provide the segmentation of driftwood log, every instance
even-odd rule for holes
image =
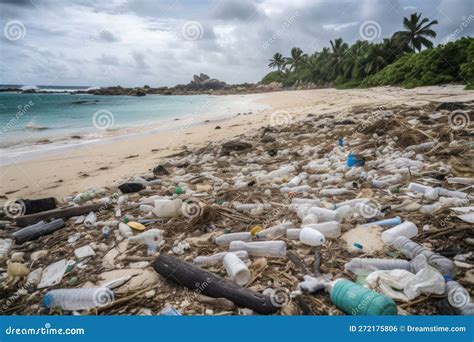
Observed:
[[[75,216],[77,216],[88,213],[92,211],[96,211],[103,207],[107,205],[103,203],[97,203],[95,204],[85,205],[81,206],[77,206],[60,209],[56,209],[34,214],[28,215],[20,216],[15,219],[16,224],[20,227],[24,227],[35,224],[43,220],[46,221],[52,219],[56,219],[61,218],[66,219]]]
[[[61,228],[65,227],[65,223],[62,219],[58,219],[48,223],[40,223],[29,226],[22,229],[14,233],[13,236],[17,245],[21,245],[25,242],[37,239],[42,236],[51,234],[57,230],[61,229]]]
[[[167,279],[181,285],[193,290],[197,293],[206,295],[215,298],[225,298],[230,300],[238,306],[248,308],[260,314],[271,314],[276,312],[279,308],[272,304],[270,297],[238,285],[215,274],[197,267],[189,263],[169,255],[160,254],[155,260],[153,264],[154,270]]]

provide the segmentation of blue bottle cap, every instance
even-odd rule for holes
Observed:
[[[48,293],[44,295],[43,300],[43,306],[47,308],[51,308],[53,304],[53,297],[51,293]]]

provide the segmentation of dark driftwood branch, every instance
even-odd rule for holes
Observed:
[[[238,306],[248,308],[260,314],[273,314],[279,309],[273,305],[269,296],[256,292],[240,286],[215,274],[197,267],[189,263],[169,255],[160,254],[155,260],[153,264],[154,270],[167,279],[189,288],[193,290],[197,293],[216,298],[225,298],[230,300]]]
[[[70,207],[61,209],[56,209],[34,214],[22,216],[16,218],[16,224],[20,227],[24,227],[35,224],[43,220],[56,219],[61,218],[66,219],[75,216],[77,216],[88,213],[92,211],[97,211],[102,207],[106,207],[106,204],[102,203],[93,204],[87,205]]]
[[[13,236],[17,245],[23,244],[25,242],[37,239],[42,236],[51,234],[57,230],[61,229],[61,228],[65,227],[65,223],[62,219],[58,219],[49,223],[37,224],[26,227],[14,233]]]

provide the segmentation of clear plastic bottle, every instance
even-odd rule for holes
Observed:
[[[412,238],[418,234],[418,230],[416,225],[410,221],[406,221],[398,225],[383,232],[381,237],[384,243],[390,246],[398,236],[404,236],[408,238]]]
[[[225,256],[225,255],[230,252],[223,252],[208,256],[197,256],[193,261],[193,263],[199,266],[210,266],[218,264],[222,262]],[[246,261],[249,257],[248,252],[243,250],[231,252],[238,256],[241,260]]]
[[[396,238],[393,244],[394,247],[408,258],[413,260],[417,255],[422,254],[425,256],[429,264],[439,270],[444,276],[454,277],[457,268],[453,261],[430,250],[422,246],[406,237],[402,236],[397,238]]]
[[[284,222],[280,224],[263,230],[258,232],[255,236],[259,239],[266,240],[270,240],[275,238],[286,233],[287,230],[294,227],[292,222]],[[249,240],[244,240],[247,241],[251,241]]]
[[[326,238],[336,238],[340,236],[341,234],[341,226],[339,222],[333,221],[328,221],[330,222],[326,222],[314,224],[302,225],[302,228],[308,227],[309,228],[317,230],[322,233],[325,237]]]
[[[353,258],[351,261],[345,264],[345,269],[352,272],[356,274],[366,274],[378,270],[386,270],[403,269],[412,272],[413,270],[412,265],[408,260],[394,259],[370,258]]]
[[[299,240],[299,238],[301,230],[300,228],[292,228],[294,229],[289,229],[286,231],[286,235],[287,239],[294,240]]]
[[[158,217],[177,217],[181,215],[182,201],[181,199],[177,198],[178,199],[170,200],[155,200],[154,204],[155,208],[153,210],[154,215]]]
[[[319,222],[318,217],[316,215],[312,214],[307,214],[309,215],[304,216],[302,220],[302,225],[310,224],[314,224]]]
[[[236,251],[243,250],[247,251],[251,255],[269,257],[286,258],[286,249],[287,247],[285,241],[268,241],[250,242],[236,241],[232,241],[229,246],[229,251],[233,252]]]
[[[97,220],[96,214],[94,212],[90,212],[85,218],[83,223],[86,228],[93,228]]]
[[[313,214],[316,215],[321,222],[332,221],[340,221],[340,214],[336,211],[324,208],[316,207],[311,207],[308,212]]]
[[[224,234],[219,236],[215,238],[215,242],[216,244],[221,246],[225,246],[229,245],[232,241],[251,241],[252,239],[252,234],[249,232],[236,232],[238,233],[234,233]]]
[[[114,298],[114,293],[107,287],[101,287],[99,288],[85,288],[63,289],[52,290],[45,294],[43,301],[43,305],[48,308],[54,308],[59,307],[65,310],[86,310],[107,305],[113,302]]]

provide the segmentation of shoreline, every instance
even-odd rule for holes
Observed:
[[[251,110],[254,114],[242,115],[206,122],[199,120],[195,125],[181,128],[176,132],[149,133],[123,137],[113,142],[105,141],[95,144],[83,144],[64,151],[9,165],[0,165],[1,179],[0,191],[5,199],[24,198],[36,198],[54,196],[61,200],[66,195],[83,191],[91,186],[110,186],[115,180],[144,172],[156,166],[162,158],[190,147],[201,147],[209,143],[251,134],[261,127],[285,121],[292,123],[305,118],[307,114],[320,115],[352,110],[357,107],[367,106],[385,108],[403,104],[417,106],[432,102],[443,102],[470,101],[474,100],[474,92],[463,89],[463,86],[449,85],[404,89],[396,87],[386,87],[363,89],[337,90],[333,88],[302,90],[288,90],[276,92],[230,96],[257,97],[255,105],[267,105],[267,109],[259,110]],[[222,129],[214,129],[218,125]]]

